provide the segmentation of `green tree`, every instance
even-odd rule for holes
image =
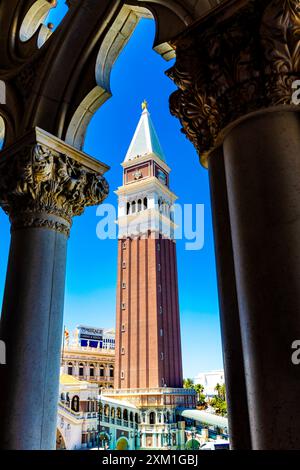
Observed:
[[[183,380],[183,388],[190,389],[194,388],[194,380],[190,378],[187,378]]]
[[[195,384],[193,388],[194,388],[197,394],[197,406],[204,408],[207,406],[205,394],[203,393],[204,389],[204,386],[201,384]]]
[[[220,415],[221,416],[225,416],[227,415],[227,411],[226,394],[225,384],[217,384],[215,388],[216,392],[217,390],[217,395],[210,400],[210,404],[215,410],[216,414]]]

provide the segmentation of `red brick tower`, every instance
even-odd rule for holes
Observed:
[[[183,382],[180,331],[176,254],[176,246],[173,238],[174,228],[172,206],[177,197],[169,190],[169,177],[170,169],[167,165],[160,144],[145,103],[141,117],[124,161],[123,185],[116,191],[119,198],[118,222],[119,226],[116,343],[116,360],[115,389],[181,388]]]

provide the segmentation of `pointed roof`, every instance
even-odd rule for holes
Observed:
[[[147,107],[147,103],[145,100],[142,105],[143,110],[132,140],[128,149],[124,162],[127,162],[136,158],[142,156],[153,153],[157,155],[165,163],[165,157],[162,149],[156,132]]]

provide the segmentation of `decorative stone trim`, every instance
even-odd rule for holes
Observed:
[[[3,209],[10,217],[12,224],[12,230],[30,227],[44,227],[68,235],[71,225],[73,216],[82,214],[86,206],[99,204],[107,197],[109,189],[104,177],[94,169],[96,161],[92,160],[92,169],[75,159],[62,152],[36,141],[25,145],[19,149],[12,149],[11,154],[8,149],[0,162],[0,204]]]
[[[299,0],[249,0],[246,4],[238,0],[230,5],[236,5],[232,13],[228,14],[229,9],[226,5],[205,18],[195,26],[174,41],[176,49],[176,64],[166,73],[180,89],[170,96],[170,108],[173,115],[179,118],[183,127],[182,132],[191,140],[199,154],[202,164],[206,167],[209,154],[222,143],[226,130],[248,114],[281,106],[292,109],[297,109],[292,104],[293,82],[300,77],[300,11]]]

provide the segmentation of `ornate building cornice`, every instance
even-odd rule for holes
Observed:
[[[214,149],[221,144],[226,133],[233,125],[250,114],[267,110],[276,110],[280,106],[286,109],[296,109],[292,102],[293,89],[291,84],[300,77],[300,9],[299,0],[251,0],[247,2],[238,0],[230,4],[238,6],[229,13],[225,7],[208,16],[184,34],[178,37],[174,42],[176,50],[176,64],[166,73],[180,89],[170,96],[170,112],[181,120],[182,132],[191,140],[198,152],[203,165],[207,167],[207,158]]]
[[[69,155],[67,145],[59,151],[56,138],[55,145],[51,145],[51,138],[47,134],[48,145],[36,139],[32,142],[6,150],[0,163],[0,204],[4,211],[9,215],[12,222],[12,230],[29,227],[43,227],[63,233],[68,236],[73,216],[82,214],[86,206],[100,204],[106,197],[108,193],[108,185],[103,175],[103,165],[99,163],[99,172],[95,168],[95,160],[90,159],[90,167],[86,166],[89,159],[85,156],[85,164]],[[62,148],[65,143],[61,143]]]

